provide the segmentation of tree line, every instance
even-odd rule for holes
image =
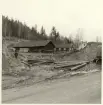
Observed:
[[[48,36],[45,29],[42,25],[40,32],[38,31],[37,26],[36,24],[35,26],[30,28],[31,27],[29,27],[24,23],[20,22],[19,20],[9,19],[8,17],[4,16],[2,16],[2,36],[4,37],[8,37],[10,38],[15,37],[20,39],[33,40],[51,40],[58,43],[72,43],[73,41],[73,40],[70,36],[69,38],[67,37],[61,36],[59,32],[59,30],[58,32],[54,26],[53,26],[49,35]]]

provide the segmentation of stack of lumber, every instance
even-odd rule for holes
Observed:
[[[89,63],[89,61],[83,61],[79,62],[63,62],[59,63],[54,66],[55,69],[61,68],[72,67],[80,65]]]

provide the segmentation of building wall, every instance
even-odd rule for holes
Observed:
[[[28,52],[28,49],[30,48],[20,48],[19,52]]]
[[[54,46],[51,42],[49,43],[45,46],[41,46],[29,48],[29,52],[43,52],[50,51],[54,51]]]
[[[71,48],[54,48],[54,51],[69,51],[67,52],[74,50]]]
[[[54,45],[52,42],[49,42],[47,45],[43,46],[39,46],[35,47],[37,46],[33,47],[25,47],[27,48],[20,47],[16,47],[15,49],[17,53],[17,51],[22,52],[39,52],[50,51],[54,51],[55,46]]]
[[[41,52],[42,49],[43,51],[44,47],[40,46],[38,47],[33,47],[29,48],[29,51],[27,52]]]
[[[54,46],[51,42],[47,44],[43,49],[44,50],[49,50],[54,51],[55,46]]]

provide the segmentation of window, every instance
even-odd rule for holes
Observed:
[[[64,51],[66,51],[66,48],[64,48]]]
[[[61,48],[59,48],[59,51],[61,51]]]
[[[54,52],[55,51],[58,49],[54,48]]]

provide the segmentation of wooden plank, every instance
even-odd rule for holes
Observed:
[[[70,68],[70,70],[76,70],[85,66],[87,63],[83,63],[83,64]]]
[[[90,62],[88,61],[83,62],[85,61],[77,63],[71,64],[62,64],[58,66],[53,67],[56,69],[59,68],[63,68],[68,67],[80,65],[84,63],[86,63],[86,64]]]

